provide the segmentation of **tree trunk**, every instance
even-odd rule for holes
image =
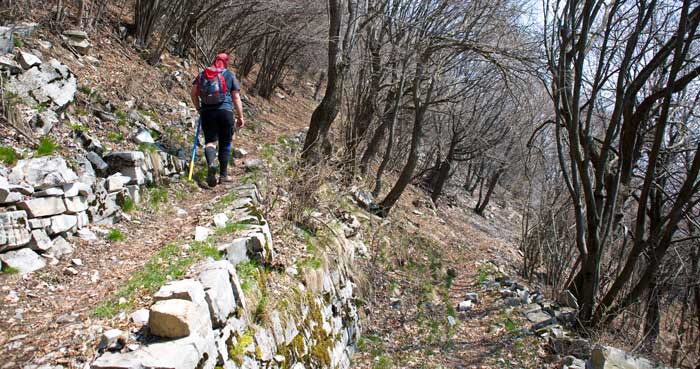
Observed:
[[[444,187],[449,177],[451,170],[452,165],[449,157],[440,164],[431,195],[431,199],[434,204],[437,204],[437,202],[442,193]]]
[[[658,287],[655,280],[649,288],[649,294],[647,304],[647,309],[644,327],[644,336],[643,347],[648,352],[652,352],[659,335],[660,314],[659,303],[659,294]]]
[[[342,20],[342,8],[343,0],[329,0],[329,15],[330,19],[328,49],[328,81],[324,98],[312,114],[311,121],[302,152],[302,159],[309,164],[318,164],[324,157],[328,157],[332,151],[332,146],[328,136],[332,124],[339,112],[342,98],[342,80],[344,76],[345,66],[341,64],[340,55],[341,51],[340,36]]]
[[[321,92],[321,88],[326,77],[326,73],[322,71],[319,76],[318,80],[315,86],[314,99],[314,101],[318,101],[322,98],[320,96]]]
[[[487,191],[482,200],[481,195],[481,190],[480,193],[480,197],[474,210],[476,214],[484,216],[483,214],[490,201],[491,197],[500,178],[504,170],[499,169],[493,174],[488,183],[487,187]]]

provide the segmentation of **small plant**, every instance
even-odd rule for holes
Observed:
[[[60,147],[54,140],[49,137],[44,137],[40,138],[39,144],[36,150],[36,156],[39,157],[51,155],[55,153]]]
[[[70,127],[73,131],[78,132],[84,132],[87,130],[85,126],[79,123],[72,123]]]
[[[143,152],[146,153],[153,153],[157,152],[157,148],[155,144],[146,143],[142,143],[138,146],[138,150]]]
[[[152,208],[157,210],[160,206],[168,201],[168,193],[166,189],[161,187],[153,187],[148,193],[148,200],[149,204]]]
[[[125,239],[125,235],[118,229],[113,229],[107,234],[106,238],[110,241],[115,242],[119,242],[124,240]]]
[[[2,268],[2,273],[9,274],[18,274],[19,272],[19,270],[13,267],[7,265],[3,265]]]
[[[14,47],[18,48],[22,48],[24,44],[22,39],[16,36],[13,39],[13,41]]]
[[[303,269],[304,268],[313,269],[317,269],[321,268],[322,264],[322,262],[318,259],[314,257],[310,258],[305,259],[299,263],[299,267]]]
[[[225,227],[216,229],[215,233],[217,236],[221,236],[234,233],[238,231],[240,231],[248,229],[248,227],[246,224],[236,223],[228,223]]]
[[[253,343],[253,337],[250,333],[246,332],[245,334],[238,338],[236,345],[232,346],[229,350],[229,355],[233,361],[237,363],[238,365],[242,365],[243,357],[246,352],[247,348]]]
[[[133,199],[129,197],[126,197],[122,205],[122,209],[126,214],[134,210],[135,204]]]
[[[106,137],[112,141],[119,142],[124,140],[124,135],[120,132],[109,132]]]
[[[14,165],[17,161],[18,159],[18,155],[16,151],[11,147],[5,146],[0,146],[0,161],[9,166],[10,166]]]

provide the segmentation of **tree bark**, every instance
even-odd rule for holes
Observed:
[[[302,159],[308,164],[318,164],[324,157],[328,157],[332,151],[332,145],[328,136],[332,124],[339,112],[342,98],[342,82],[345,67],[340,59],[341,47],[341,39],[342,9],[343,0],[328,0],[329,8],[329,19],[330,23],[329,30],[328,53],[328,81],[324,98],[312,114],[311,121],[302,152]]]

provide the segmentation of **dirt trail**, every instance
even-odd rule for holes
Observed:
[[[535,341],[518,333],[522,320],[517,313],[506,313],[497,289],[480,283],[486,279],[493,279],[496,268],[485,261],[506,262],[515,249],[513,244],[504,240],[513,239],[515,229],[504,223],[500,230],[491,226],[493,221],[473,215],[469,209],[443,207],[436,212],[423,208],[403,214],[393,214],[395,218],[406,219],[399,232],[404,234],[401,245],[394,243],[386,248],[376,243],[373,250],[374,258],[366,267],[370,270],[373,292],[369,298],[371,307],[365,309],[363,338],[355,362],[355,368],[487,368],[538,367],[539,349]],[[480,301],[469,312],[457,312],[457,306],[469,292],[478,292]],[[493,208],[496,217],[508,216],[509,209]]]

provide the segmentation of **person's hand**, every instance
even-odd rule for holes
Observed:
[[[242,117],[237,117],[236,122],[236,127],[239,129],[244,127],[245,123],[245,119]]]

